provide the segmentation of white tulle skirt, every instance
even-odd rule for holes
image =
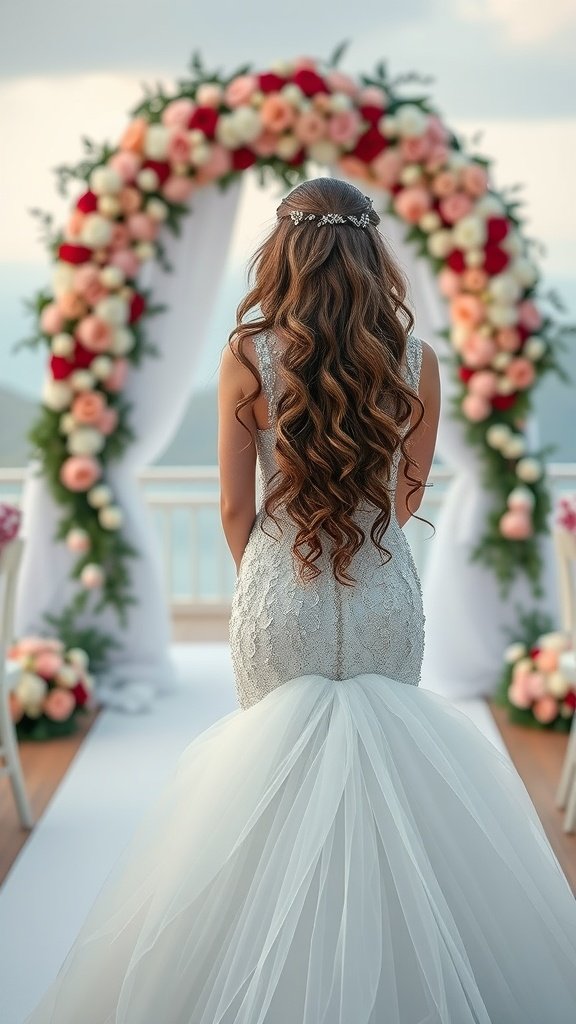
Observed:
[[[30,1024],[439,1024],[573,1024],[576,1020],[576,903],[523,784],[511,763],[463,713],[438,694],[368,673],[341,682],[311,675],[289,681],[248,710],[230,713],[194,740],[181,757],[175,774],[107,880],[57,978],[29,1019]]]

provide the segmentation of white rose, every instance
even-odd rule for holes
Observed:
[[[120,295],[111,295],[102,299],[95,305],[94,310],[96,315],[110,325],[117,327],[122,327],[128,322],[129,316],[129,307],[127,301]]]
[[[141,263],[144,263],[154,259],[157,250],[155,245],[150,242],[139,242],[133,247],[135,255]]]
[[[94,375],[88,370],[84,369],[74,370],[68,379],[73,389],[78,392],[92,390],[96,382]]]
[[[517,663],[516,668],[519,672],[525,673],[533,670],[534,666],[530,656],[521,658],[519,662]]]
[[[495,194],[487,194],[480,198],[475,205],[475,209],[478,215],[487,218],[503,213],[503,206],[501,201]]]
[[[511,432],[508,426],[504,424],[495,424],[490,426],[486,432],[486,440],[488,445],[495,450],[501,450],[510,438]]]
[[[66,650],[65,656],[68,662],[77,669],[84,670],[88,667],[89,659],[87,652],[84,649],[77,647]]]
[[[384,137],[391,138],[395,138],[399,133],[398,118],[392,115],[383,115],[378,122],[378,130]]]
[[[527,457],[520,460],[516,466],[516,474],[520,480],[526,483],[535,483],[542,477],[542,467],[540,463],[537,459],[531,457]]]
[[[507,500],[507,504],[509,508],[522,508],[531,511],[535,504],[535,497],[533,491],[526,487],[522,486],[516,486],[510,493]]]
[[[502,448],[502,453],[506,458],[513,459],[519,458],[525,454],[526,448],[526,443],[524,439],[521,435],[513,435]],[[498,388],[498,394],[511,394],[514,389],[512,385],[512,391],[508,390],[502,391]],[[516,492],[520,489],[515,489],[508,498],[517,493]]]
[[[116,196],[108,195],[103,195],[98,198],[97,204],[98,212],[107,218],[114,218],[118,216],[122,209],[121,203]]]
[[[504,659],[507,664],[513,664],[526,655],[527,651],[525,644],[519,642],[515,642],[507,647],[504,654]]]
[[[83,243],[90,247],[97,248],[107,246],[111,240],[113,227],[111,221],[97,213],[90,213],[85,216],[80,233],[80,238]]]
[[[230,116],[232,117],[239,140],[246,144],[253,142],[262,132],[262,122],[259,113],[254,109],[248,106],[240,106],[234,110]]]
[[[104,484],[99,484],[89,490],[86,496],[89,505],[94,508],[100,508],[111,503],[113,496],[111,488]]]
[[[82,585],[89,589],[95,589],[101,587],[104,581],[104,573],[102,567],[94,563],[89,563],[82,569],[80,578]]]
[[[506,352],[498,352],[491,361],[491,367],[499,372],[503,372],[509,365],[512,359],[511,353]]]
[[[560,653],[570,648],[570,641],[566,634],[559,631],[552,631],[554,632],[546,633],[539,637],[538,646],[542,649],[558,651]]]
[[[420,181],[422,174],[420,166],[417,164],[408,164],[403,169],[400,175],[400,180],[403,185],[409,186],[415,184]]]
[[[148,126],[144,141],[144,153],[149,159],[158,160],[162,160],[166,157],[171,134],[171,130],[166,126],[162,124],[154,124]]]
[[[518,257],[522,255],[524,248],[524,244],[518,232],[512,231],[504,238],[500,244],[503,249],[510,255],[514,257]]]
[[[397,128],[399,134],[403,137],[417,137],[423,135],[426,130],[428,123],[428,115],[423,112],[417,105],[409,103],[404,103],[398,110],[396,114]]]
[[[122,526],[123,518],[122,510],[118,506],[112,505],[106,505],[100,509],[98,515],[99,521],[102,527],[109,530],[118,530]]]
[[[507,305],[517,302],[521,293],[521,289],[518,283],[510,273],[503,273],[495,276],[490,279],[487,290],[492,300],[496,303]]]
[[[224,89],[216,83],[211,83],[204,85],[200,85],[196,95],[196,101],[199,106],[211,106],[218,107],[222,101]]]
[[[69,433],[67,443],[68,451],[73,455],[92,455],[97,454],[102,451],[105,443],[104,435],[99,431],[93,428],[86,426],[76,427],[76,428]]]
[[[297,108],[299,108],[301,103],[305,98],[304,94],[300,87],[294,83],[290,83],[284,86],[283,86],[280,92],[283,98],[288,102]]]
[[[55,412],[59,412],[69,408],[72,400],[72,391],[67,381],[59,381],[47,376],[45,380],[42,391],[42,401],[45,406]]]
[[[454,247],[453,235],[452,231],[445,229],[441,229],[430,234],[427,240],[427,246],[428,250],[432,256],[438,259],[444,259]]]
[[[570,689],[570,684],[561,671],[554,671],[548,675],[546,685],[547,690],[550,695],[559,700],[563,699],[566,696]]]
[[[83,680],[85,688],[89,693],[93,692],[95,685],[95,677],[91,673],[85,672],[83,676]]]
[[[91,367],[91,372],[93,373],[97,380],[106,380],[112,371],[113,367],[113,362],[111,358],[105,355],[101,355],[92,360]]]
[[[71,688],[75,686],[78,679],[78,674],[74,667],[71,665],[64,664],[55,677],[57,684],[65,688]]]
[[[58,261],[54,267],[52,275],[52,286],[55,296],[58,297],[62,294],[73,290],[75,275],[75,268],[70,264],[63,261]]]
[[[340,92],[335,92],[330,99],[330,108],[334,113],[345,112],[352,109],[353,101],[351,97],[344,93]]]
[[[114,330],[111,348],[113,354],[118,356],[125,355],[134,349],[135,339],[134,335],[129,329],[120,327]]]
[[[79,554],[84,554],[90,549],[91,545],[90,537],[87,531],[79,527],[73,527],[66,535],[66,543],[70,551]]]
[[[276,153],[279,158],[283,160],[290,160],[299,152],[300,148],[299,140],[293,134],[287,134],[279,139],[276,148]]]
[[[74,350],[75,345],[73,336],[66,332],[62,332],[53,336],[51,344],[51,350],[55,356],[65,357],[69,356]]]
[[[136,175],[136,182],[138,186],[142,191],[149,192],[157,191],[160,183],[159,176],[153,168],[144,168]]]
[[[105,287],[111,290],[114,290],[121,287],[124,283],[125,279],[125,275],[121,268],[111,265],[105,267],[100,271],[99,276],[100,283]]]
[[[66,412],[60,417],[59,424],[59,429],[62,434],[67,435],[76,428],[76,420],[71,412]]]
[[[454,245],[459,248],[468,249],[475,249],[483,246],[486,240],[486,225],[484,221],[473,214],[469,214],[457,222],[453,229],[453,233]]]
[[[252,94],[250,97],[249,102],[252,107],[258,110],[262,105],[264,101],[265,95],[262,91],[257,89]]]
[[[497,382],[496,389],[497,387],[497,394],[505,396],[515,393],[516,387],[510,379],[506,377],[501,377]],[[509,442],[510,444],[513,442]]]
[[[464,255],[464,261],[467,267],[473,268],[482,266],[484,262],[485,256],[484,252],[481,250],[473,248],[474,249],[465,250]]]
[[[543,356],[547,348],[546,343],[540,338],[536,336],[532,336],[527,341],[523,350],[523,354],[528,357],[531,361],[536,362]]]
[[[486,315],[491,324],[498,328],[502,328],[514,326],[518,320],[518,310],[516,306],[512,305],[507,305],[499,303],[492,303],[487,306]]]
[[[47,683],[44,679],[32,672],[26,671],[21,673],[14,690],[15,693],[20,700],[28,717],[39,717],[41,712],[41,706],[48,689]]]
[[[319,140],[308,147],[308,153],[311,160],[321,165],[330,166],[335,163],[339,155],[339,151],[337,145],[328,140]]]
[[[537,267],[527,257],[518,257],[511,266],[510,272],[514,279],[524,288],[530,288],[535,284],[539,276]]]
[[[218,142],[226,148],[233,149],[239,146],[241,139],[238,132],[238,128],[232,114],[222,114],[219,119],[216,126],[216,138]]]
[[[418,223],[418,225],[423,232],[430,233],[439,229],[442,222],[439,214],[435,211],[429,211],[424,214]]]
[[[207,163],[211,156],[212,150],[212,146],[206,141],[193,146],[191,152],[191,163],[194,167],[198,168]]]
[[[113,168],[109,166],[101,166],[94,169],[91,174],[89,179],[90,191],[99,196],[107,194],[116,194],[120,192],[124,183],[122,178],[118,172]]]
[[[154,197],[149,199],[146,205],[145,210],[146,213],[155,220],[162,222],[167,219],[169,210],[167,204],[159,198]]]

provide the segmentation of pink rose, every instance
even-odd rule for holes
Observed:
[[[168,159],[175,163],[189,163],[191,158],[191,147],[190,136],[187,130],[180,129],[173,132],[168,143]]]
[[[445,265],[437,276],[437,281],[440,292],[445,298],[451,299],[460,293],[461,287],[461,277]]]
[[[165,108],[161,116],[162,122],[166,127],[180,129],[186,129],[190,118],[195,109],[195,104],[190,98],[180,98],[170,102]]]
[[[34,664],[34,671],[43,678],[47,680],[53,679],[55,675],[59,672],[62,667],[63,662],[61,657],[55,652],[47,650],[38,654],[35,659]]]
[[[346,145],[355,141],[360,131],[360,118],[358,112],[354,110],[350,110],[333,114],[328,123],[328,134],[331,141],[338,145]]]
[[[71,491],[82,492],[88,491],[102,475],[102,468],[100,463],[94,458],[90,456],[71,456],[64,461],[60,468],[59,478],[64,487]]]
[[[77,395],[74,399],[72,406],[72,413],[76,421],[81,424],[88,425],[97,425],[106,407],[106,402],[104,397],[101,392],[95,391],[87,391]]]
[[[141,207],[143,201],[142,194],[136,187],[126,186],[119,192],[119,199],[123,214],[127,216],[138,211]],[[126,225],[114,224],[114,228],[122,227],[127,231]],[[112,243],[113,247],[118,244],[113,234]]]
[[[557,718],[558,714],[558,704],[554,697],[550,695],[544,695],[535,703],[532,709],[535,718],[542,724],[549,724]]]
[[[40,323],[42,330],[45,334],[52,335],[59,333],[63,330],[64,322],[63,316],[56,303],[52,302],[43,307],[40,319]]]
[[[374,159],[371,164],[371,169],[374,176],[380,185],[389,191],[398,181],[404,165],[402,158],[398,149],[391,147]]]
[[[114,361],[113,368],[110,374],[103,383],[105,388],[111,392],[118,392],[122,390],[125,385],[129,367],[128,361],[122,357]]]
[[[369,86],[360,90],[358,97],[358,106],[379,107],[383,109],[387,106],[387,97],[384,91],[379,86]]]
[[[90,314],[83,319],[79,324],[77,328],[77,335],[82,344],[88,351],[96,353],[103,353],[109,351],[112,343],[112,332],[109,324],[94,314]]]
[[[66,225],[66,236],[70,239],[76,239],[81,233],[83,226],[85,217],[82,211],[78,209],[74,209],[70,215]]]
[[[225,103],[231,108],[235,108],[249,103],[254,93],[258,88],[258,81],[255,75],[250,74],[246,74],[237,77],[230,82],[225,91],[224,96]]]
[[[522,675],[514,678],[508,690],[508,697],[511,703],[516,707],[522,709],[527,709],[531,707],[532,703],[532,699],[528,690],[527,683],[527,674],[525,673]]]
[[[232,162],[230,152],[222,145],[218,143],[214,143],[211,147],[210,155],[208,159],[200,168],[196,176],[196,182],[200,187],[224,177],[230,170],[232,166]]]
[[[474,292],[480,292],[484,290],[488,282],[488,276],[485,271],[478,267],[468,267],[460,277],[463,290]]]
[[[180,175],[171,175],[164,183],[161,190],[164,198],[170,202],[177,203],[185,203],[193,192],[195,187],[194,181],[190,178]]]
[[[138,154],[124,150],[120,150],[111,157],[108,164],[117,172],[125,183],[133,182],[142,164],[141,158]]]
[[[400,143],[400,150],[403,160],[408,163],[419,163],[429,156],[431,151],[431,141],[424,135],[417,137],[413,137],[402,139]]]
[[[536,374],[533,364],[527,359],[523,357],[518,357],[511,360],[506,370],[506,376],[514,385],[516,390],[524,390],[530,387],[535,382]]]
[[[465,365],[473,369],[482,369],[488,366],[496,353],[496,347],[494,341],[490,338],[478,333],[473,332],[461,343],[461,354]]]
[[[503,537],[509,540],[523,540],[532,536],[533,530],[532,523],[529,515],[525,510],[515,509],[504,513],[499,522],[499,528]]]
[[[394,208],[400,217],[409,223],[417,223],[421,218],[430,208],[432,204],[430,194],[427,189],[418,185],[414,185],[403,189],[396,194],[393,201]]]
[[[371,181],[370,174],[367,165],[356,157],[348,155],[344,155],[338,159],[338,165],[344,176],[353,179]]]
[[[534,659],[537,668],[540,672],[549,673],[556,671],[558,668],[558,652],[554,650],[544,648],[540,650]]]
[[[485,306],[477,296],[468,294],[461,294],[454,297],[450,304],[450,314],[452,321],[456,324],[472,328],[483,322],[485,311]]]
[[[491,411],[491,407],[488,401],[480,395],[469,393],[464,398],[462,402],[461,407],[465,417],[472,422],[480,422],[488,417]]]
[[[491,371],[487,370],[483,370],[473,374],[468,384],[469,392],[485,399],[490,399],[496,394],[498,379],[497,375]]]
[[[521,337],[518,331],[512,327],[507,327],[499,330],[496,335],[496,342],[500,350],[513,353],[518,350],[521,344]]]
[[[256,154],[262,157],[272,156],[275,152],[278,141],[277,135],[266,129],[251,145],[251,147]]]
[[[461,169],[461,182],[463,187],[468,194],[474,198],[481,197],[487,191],[488,183],[488,176],[485,168],[477,164],[471,164]]]
[[[262,122],[264,128],[276,133],[281,133],[293,125],[295,118],[295,112],[293,108],[281,95],[269,94],[266,97],[260,109],[260,114]]]
[[[126,223],[119,222],[114,224],[110,244],[113,251],[127,248],[131,243],[131,237],[129,229]]]
[[[139,261],[134,251],[130,249],[122,249],[112,253],[110,259],[110,265],[118,267],[124,273],[127,278],[132,278],[136,277],[140,266]]]
[[[534,303],[529,300],[525,300],[518,306],[519,323],[530,332],[536,332],[542,325],[542,315]]]
[[[438,198],[444,198],[456,192],[458,187],[458,182],[456,174],[449,170],[444,170],[437,173],[431,184],[432,191]]]
[[[62,722],[68,720],[74,712],[76,705],[74,695],[68,690],[60,687],[56,687],[49,691],[43,702],[42,709],[47,718],[57,722]]]
[[[451,224],[453,224],[469,214],[472,208],[472,200],[462,192],[456,192],[441,199],[440,204],[440,212],[444,220]]]
[[[82,295],[86,295],[86,289],[99,281],[100,268],[95,263],[85,263],[76,270],[74,278],[74,288]]]
[[[310,111],[300,115],[297,120],[294,127],[294,133],[297,139],[305,146],[311,145],[325,137],[327,125],[325,119],[318,113],[314,111]]]
[[[140,212],[130,216],[128,219],[128,225],[131,236],[136,240],[147,242],[153,241],[157,236],[160,227],[159,223],[147,214]]]
[[[10,691],[8,694],[8,698],[9,710],[12,722],[16,724],[24,717],[24,707],[21,700],[15,693]]]
[[[216,83],[204,83],[199,86],[196,96],[197,104],[200,107],[220,108],[223,96],[223,92],[221,86]]]
[[[446,143],[448,136],[447,128],[441,120],[436,114],[431,114],[428,119],[426,132],[434,143]]]
[[[116,409],[112,407],[106,407],[103,410],[96,424],[96,427],[103,435],[108,436],[113,433],[117,426],[118,422],[118,413]]]
[[[450,152],[447,146],[440,143],[433,143],[430,153],[425,163],[425,167],[428,172],[433,174],[441,170],[441,168],[445,166]]]
[[[85,301],[80,295],[73,291],[68,291],[59,295],[56,301],[59,310],[65,320],[74,320],[78,319],[86,313],[87,309]]]
[[[338,70],[331,70],[325,76],[325,81],[331,92],[336,92],[343,93],[353,98],[357,96],[359,92],[357,83],[349,76]],[[359,103],[366,102],[362,100],[362,93],[359,94]],[[374,103],[374,105],[383,105],[383,103]]]

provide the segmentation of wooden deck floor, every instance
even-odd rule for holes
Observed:
[[[568,737],[524,728],[507,723],[505,710],[490,703],[491,711],[513,761],[531,796],[553,848],[576,895],[576,835],[566,835],[562,829],[563,814],[554,806],[554,798]],[[32,806],[37,820],[45,809],[81,745],[96,716],[95,712],[85,718],[78,733],[73,736],[43,744],[21,743],[21,757]],[[8,779],[0,779],[0,884],[29,835],[19,825]]]

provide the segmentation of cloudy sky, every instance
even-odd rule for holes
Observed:
[[[22,295],[45,280],[45,256],[29,207],[40,206],[62,218],[67,205],[56,193],[53,169],[58,163],[75,162],[82,154],[81,135],[114,142],[125,124],[127,112],[141,96],[143,82],[172,82],[185,73],[192,50],[200,49],[208,65],[228,70],[248,61],[261,68],[278,58],[300,54],[327,55],[345,38],[351,43],[343,65],[349,71],[368,71],[378,59],[385,59],[393,75],[415,70],[434,79],[426,88],[453,127],[469,139],[481,132],[478,150],[495,159],[496,182],[503,186],[522,181],[530,232],[546,243],[545,270],[553,279],[576,283],[576,216],[573,198],[576,149],[576,5],[573,0],[364,0],[354,4],[340,0],[297,0],[277,6],[258,0],[218,0],[202,4],[192,0],[101,0],[87,8],[73,0],[20,0],[15,4],[4,3],[0,12],[0,122],[3,156],[0,168],[0,292],[4,310],[3,352],[16,319]],[[234,260],[244,261],[255,227],[270,214],[271,200],[249,188],[234,243]],[[26,357],[19,357],[23,371],[7,370],[5,358],[0,361],[0,381],[20,371],[25,379]]]

